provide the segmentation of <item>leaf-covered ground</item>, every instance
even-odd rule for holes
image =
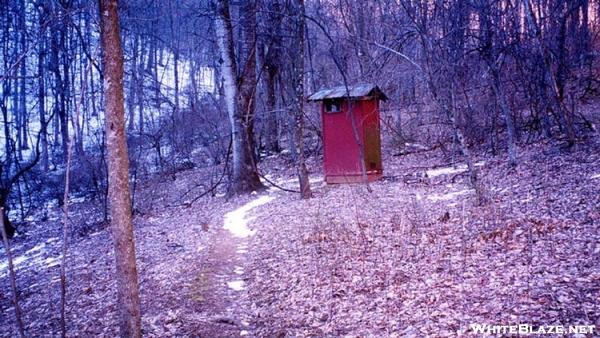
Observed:
[[[296,194],[275,190],[228,200],[220,195],[191,202],[204,188],[196,184],[205,182],[210,170],[196,169],[154,178],[139,186],[135,223],[142,304],[144,337],[238,337],[242,335],[261,337],[335,337],[454,336],[469,332],[469,323],[600,325],[600,143],[586,140],[569,150],[555,144],[536,144],[520,150],[518,169],[507,167],[506,158],[481,155],[476,158],[489,204],[477,207],[463,167],[451,168],[439,153],[431,152],[384,158],[386,178],[370,185],[371,193],[362,185],[327,185],[317,181],[313,184],[314,198],[302,201]],[[71,208],[67,317],[69,336],[117,336],[113,258],[110,230],[102,221],[104,211],[91,201],[75,200]],[[59,277],[62,213],[51,204],[30,217],[24,233],[12,241],[18,276],[17,280],[28,336],[59,336]],[[275,197],[271,202],[246,211],[256,235],[239,240],[222,228],[225,214],[265,194]],[[0,272],[0,336],[15,337],[16,331],[4,250]],[[289,161],[272,157],[263,164],[270,178],[288,187],[295,186]],[[318,180],[318,158],[309,164]],[[241,287],[227,284],[238,279],[245,282]]]
[[[505,158],[482,158],[481,174],[491,203],[482,207],[474,206],[474,193],[468,188],[466,175],[452,174],[424,178],[416,172],[441,164],[425,155],[392,159],[385,172],[401,175],[372,184],[370,193],[362,186],[339,185],[317,188],[313,200],[301,201],[294,196],[283,196],[260,210],[256,223],[260,228],[253,245],[252,274],[249,286],[256,336],[349,336],[356,337],[455,336],[461,333],[471,334],[469,323],[552,325],[600,325],[600,177],[600,148],[595,144],[580,145],[568,152],[555,145],[540,145],[523,151],[518,169],[507,168]],[[436,172],[461,172],[443,169]]]

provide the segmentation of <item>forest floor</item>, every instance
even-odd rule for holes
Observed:
[[[580,142],[570,149],[555,143],[538,143],[519,150],[519,168],[510,168],[504,155],[479,154],[476,158],[489,203],[478,207],[463,166],[451,167],[441,153],[434,152],[384,157],[385,178],[369,185],[370,193],[365,185],[326,185],[321,181],[319,159],[311,159],[313,199],[302,200],[295,194],[273,188],[251,195],[228,199],[223,194],[191,201],[203,188],[197,185],[207,179],[211,169],[193,169],[149,179],[141,184],[137,195],[135,225],[142,306],[144,337],[339,337],[404,337],[474,335],[469,324],[594,325],[600,330],[600,142],[597,138]],[[103,221],[103,210],[90,200],[72,199],[68,263],[67,320],[69,336],[116,336],[114,266],[110,229]],[[23,317],[28,336],[59,336],[59,275],[62,213],[56,205],[48,204],[29,217],[23,233],[12,241]],[[6,262],[0,263],[0,336],[17,336]],[[270,179],[292,188],[295,181],[290,162],[273,156],[261,164]]]

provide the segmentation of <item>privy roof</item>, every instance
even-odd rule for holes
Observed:
[[[322,89],[314,93],[307,98],[307,101],[319,101],[331,99],[342,99],[342,98],[363,100],[368,99],[377,99],[386,101],[388,98],[380,89],[377,85],[365,83],[346,86],[343,85],[330,88]]]

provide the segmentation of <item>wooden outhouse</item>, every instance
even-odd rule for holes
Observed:
[[[371,84],[359,84],[350,86],[341,86],[321,90],[309,96],[307,100],[321,102],[322,121],[324,152],[324,175],[327,183],[351,183],[364,182],[363,171],[366,172],[366,178],[370,181],[376,180],[381,177],[383,172],[381,150],[380,124],[379,101],[388,99],[378,86]],[[360,165],[364,155],[364,166]]]

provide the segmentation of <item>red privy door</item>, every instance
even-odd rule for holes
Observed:
[[[324,153],[324,171],[326,176],[350,176],[361,175],[360,157],[359,144],[362,143],[363,137],[361,101],[354,101],[352,102],[341,102],[339,111],[334,111],[337,109],[331,109],[331,105],[324,102],[322,110]],[[351,117],[355,120],[353,125]],[[349,109],[352,110],[350,114]]]

